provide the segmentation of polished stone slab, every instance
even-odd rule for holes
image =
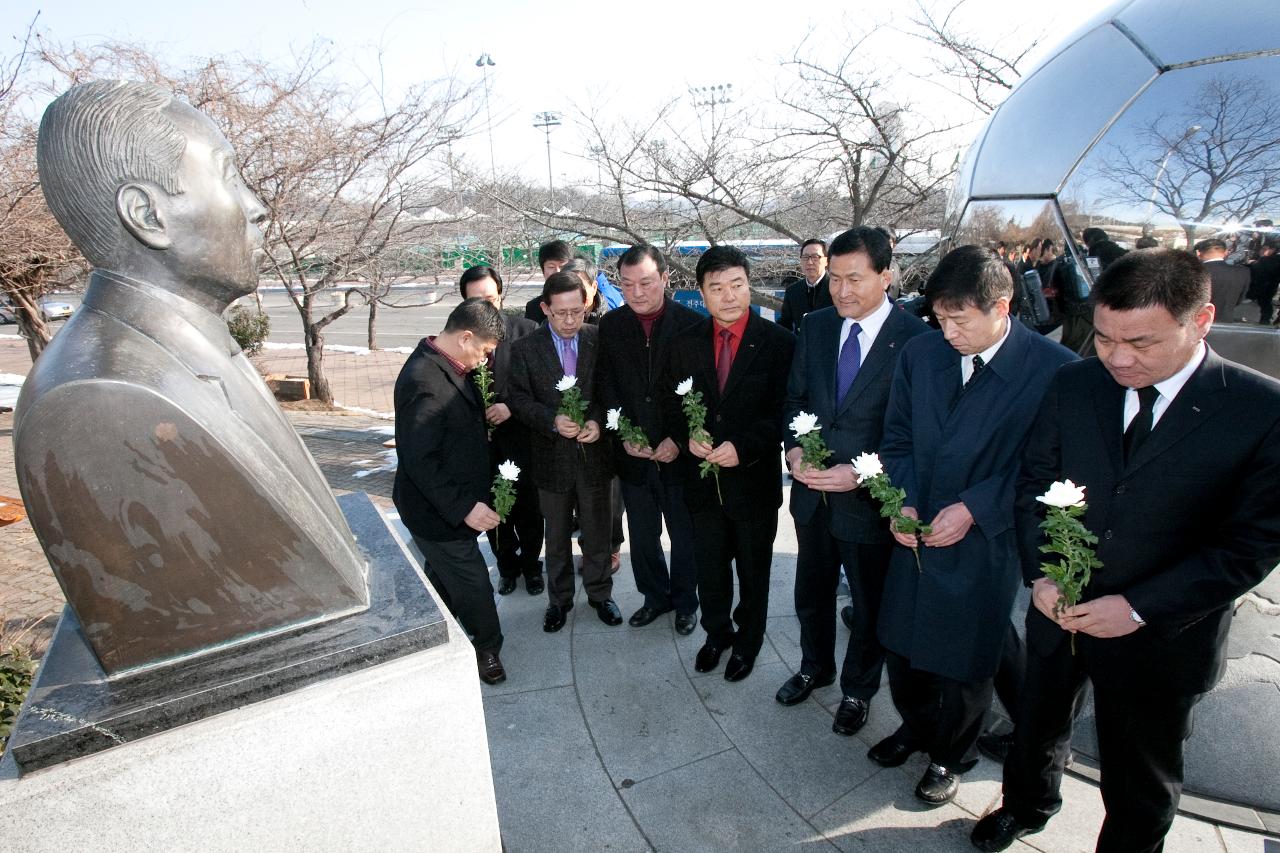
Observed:
[[[369,563],[370,607],[365,611],[285,634],[243,644],[168,665],[108,679],[93,656],[73,612],[65,610],[8,747],[22,772],[84,756],[182,725],[447,642],[449,630],[416,565],[408,557],[366,494],[354,493],[341,497],[338,502]]]

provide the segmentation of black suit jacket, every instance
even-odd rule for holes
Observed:
[[[1067,478],[1085,487],[1088,509],[1082,521],[1098,536],[1097,555],[1104,565],[1095,572],[1081,600],[1122,593],[1148,624],[1123,638],[1099,639],[1077,634],[1077,650],[1095,683],[1182,695],[1205,692],[1218,681],[1225,667],[1224,651],[1234,600],[1259,583],[1280,559],[1280,383],[1221,358],[1210,350],[1127,466],[1122,460],[1123,389],[1095,358],[1061,368],[1043,402],[1026,451],[1017,493],[1017,521],[1023,573],[1028,584],[1040,576],[1043,507],[1034,499],[1053,481]],[[1047,655],[1069,636],[1033,607],[1027,617],[1028,642]]]
[[[686,502],[692,510],[719,503],[715,477],[700,477],[699,460],[688,451],[688,426],[675,387],[688,376],[693,378],[693,390],[701,392],[707,412],[706,427],[715,446],[729,440],[735,447],[741,464],[720,471],[720,494],[727,517],[746,522],[764,512],[774,512],[782,502],[780,447],[787,378],[795,346],[795,336],[771,322],[751,314],[728,377],[724,394],[719,393],[713,347],[713,321],[709,316],[673,339],[667,371],[664,417],[668,432],[680,447]]]
[[[885,413],[897,360],[906,341],[931,329],[921,319],[892,306],[842,404],[835,401],[835,380],[843,318],[834,307],[812,312],[803,319],[789,377],[784,425],[790,423],[800,411],[816,415],[821,427],[820,435],[833,454],[826,465],[848,463],[859,454],[877,452],[881,442]],[[864,543],[886,543],[892,541],[887,522],[879,513],[879,504],[862,488],[851,492],[827,494],[832,534],[843,540]],[[791,487],[790,511],[798,523],[808,523],[822,495],[797,481]],[[787,426],[784,441],[787,450],[799,445],[794,434]]]
[[[530,430],[532,477],[537,486],[550,492],[563,493],[573,490],[579,468],[583,468],[587,481],[594,484],[612,478],[609,444],[604,436],[589,445],[561,437],[554,427],[554,420],[562,397],[555,387],[564,374],[550,327],[545,325],[521,339],[512,346],[508,405]],[[595,368],[597,356],[597,327],[584,325],[579,330],[577,366],[578,385],[587,404],[587,420],[595,420],[604,429],[603,407],[594,398]]]
[[[778,317],[778,324],[789,331],[796,331],[805,315],[809,312],[832,306],[833,302],[830,294],[828,274],[824,274],[814,288],[813,299],[813,308],[809,306],[808,286],[803,277],[787,286],[784,295],[782,308]]]
[[[537,330],[538,326],[527,319],[507,314],[503,317],[505,330],[503,340],[495,350],[492,358],[493,388],[496,402],[510,405],[509,396],[512,348],[515,342]],[[510,458],[522,469],[527,470],[530,464],[530,447],[528,429],[513,412],[513,416],[495,428],[492,434],[491,448],[496,463]]]
[[[702,322],[702,315],[666,297],[663,315],[656,323],[651,338],[646,338],[640,322],[631,308],[626,306],[608,312],[600,320],[599,366],[597,372],[597,394],[604,409],[621,408],[622,414],[644,431],[652,448],[669,435],[664,427],[662,402],[665,395],[666,364],[672,340],[681,332]],[[610,431],[608,436],[613,452],[615,469],[621,478],[636,484],[644,482],[651,461],[636,458],[627,454],[617,433]],[[673,466],[662,465],[664,477]]]
[[[488,502],[490,494],[489,452],[482,399],[472,377],[459,377],[446,360],[423,341],[402,367],[394,388],[396,450],[399,462],[393,488],[393,501],[409,532],[429,541],[473,540],[478,534],[462,521],[478,502]]]
[[[1211,276],[1211,302],[1215,306],[1217,319],[1222,322],[1228,321],[1233,310],[1243,301],[1250,284],[1250,270],[1246,267],[1229,264],[1223,260],[1204,261],[1204,266]]]

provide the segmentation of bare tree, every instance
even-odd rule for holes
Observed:
[[[1180,109],[1159,114],[1137,131],[1137,145],[1112,145],[1095,173],[1104,180],[1104,196],[1143,211],[1143,221],[1148,225],[1156,211],[1181,225],[1189,246],[1194,244],[1203,223],[1244,222],[1280,203],[1280,99],[1270,82],[1254,76],[1218,75],[1206,80]]]
[[[1023,75],[1026,59],[1040,43],[1040,36],[1030,37],[1021,49],[1005,47],[1010,38],[1007,32],[999,32],[993,37],[986,38],[966,31],[960,23],[969,0],[956,0],[941,8],[921,0],[917,0],[909,32],[936,48],[930,56],[933,67],[946,78],[959,84],[958,95],[985,114],[993,112],[1011,91]]]
[[[52,338],[40,304],[42,296],[83,268],[83,260],[57,223],[45,203],[40,187],[36,164],[36,124],[23,112],[22,103],[31,93],[34,85],[24,76],[31,69],[34,17],[16,55],[0,64],[0,293],[14,308],[21,336],[25,338],[33,362]]]
[[[405,257],[404,250],[427,242],[440,223],[413,215],[428,206],[447,172],[440,155],[473,118],[474,104],[470,90],[452,78],[413,86],[395,98],[370,86],[353,86],[336,81],[328,47],[316,42],[285,69],[252,59],[209,58],[187,71],[170,71],[141,46],[110,44],[89,48],[43,45],[42,56],[67,84],[95,77],[124,75],[156,82],[179,93],[218,124],[234,148],[247,184],[267,206],[265,273],[284,284],[301,320],[312,392],[322,402],[334,402],[324,368],[324,334],[328,326],[361,303],[370,273],[386,279],[385,258]]]

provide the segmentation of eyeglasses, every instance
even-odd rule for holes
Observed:
[[[802,254],[801,257],[802,261],[815,261],[820,259],[825,258],[825,255],[819,254]]]
[[[585,309],[578,309],[574,310],[563,310],[550,312],[551,316],[558,320],[564,321],[570,319],[580,319],[586,314]]]

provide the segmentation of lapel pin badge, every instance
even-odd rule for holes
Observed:
[[[1193,405],[1192,408],[1194,412],[1199,413],[1201,409],[1197,406]]]

